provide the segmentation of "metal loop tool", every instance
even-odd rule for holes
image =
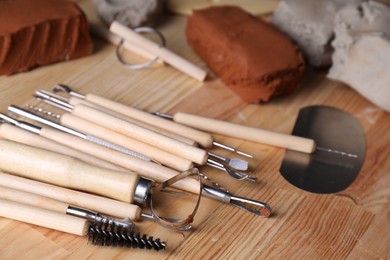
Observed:
[[[122,47],[125,40],[122,38],[116,48],[116,56],[120,63],[127,68],[135,70],[138,70],[147,68],[151,66],[159,60],[159,57],[157,56],[149,61],[146,62],[141,64],[131,64],[126,62],[121,55],[120,52],[121,47]],[[159,38],[160,42],[159,45],[160,47],[164,47],[166,43],[165,39],[161,32],[160,33],[157,29],[150,27],[138,27],[132,30],[136,31],[134,32],[141,33],[151,33],[156,34]]]

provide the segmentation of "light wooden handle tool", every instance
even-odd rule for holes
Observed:
[[[100,105],[89,101],[88,100],[75,97],[71,96],[68,100],[69,104],[73,105],[83,104],[98,110],[126,121],[140,126],[146,128],[155,132],[171,138],[182,142],[192,146],[198,146],[197,142],[191,139],[175,133],[162,128],[156,123],[152,125],[152,124],[147,123],[148,120],[141,121],[130,115],[129,116],[122,113]],[[131,109],[142,112],[142,113],[152,117],[154,116],[150,114],[139,110],[138,109],[130,108]],[[200,132],[197,129],[196,131]],[[113,102],[114,104],[117,102]],[[179,124],[173,123],[177,125]],[[186,126],[183,127],[187,128]],[[142,119],[142,114],[141,117]],[[181,126],[183,125],[178,125]]]
[[[72,148],[65,146],[53,141],[33,133],[10,124],[0,124],[0,137],[9,140],[40,148],[55,152],[61,153],[69,156],[74,157],[91,164],[101,167],[109,169],[123,171],[128,171],[122,167],[113,164],[96,158],[87,154],[78,151]]]
[[[45,183],[12,175],[0,172],[0,181],[1,185],[12,189],[29,191],[31,193],[67,203],[67,204],[96,211],[104,214],[121,218],[129,218],[133,220],[138,220],[141,216],[141,210],[139,206],[95,195],[69,189]]]
[[[195,141],[205,148],[209,148],[212,147],[214,139],[211,135],[195,129],[182,125],[176,123],[159,117],[135,108],[121,104],[117,102],[97,95],[91,94],[85,95],[85,99],[91,103],[96,104],[100,106],[124,115],[126,116],[163,129],[167,131],[172,132],[190,139]],[[71,97],[69,102],[75,104],[78,102],[76,97]]]
[[[161,47],[157,44],[144,37],[118,22],[114,21],[110,27],[110,31],[125,39],[125,40],[134,44],[141,47],[157,56],[163,60],[167,63],[190,76],[202,82],[207,76],[207,72],[203,70],[197,66],[184,59],[171,51],[163,47]]]
[[[42,149],[18,143],[5,140],[0,140],[0,169],[13,174],[65,187],[81,190],[98,194],[130,203],[134,200],[134,192],[139,179],[138,174],[110,170],[91,165],[72,157],[52,152]],[[42,134],[45,129],[41,128]]]
[[[206,131],[250,141],[266,144],[289,149],[307,153],[311,153],[317,148],[314,140],[306,138],[285,134],[278,133],[274,132],[241,125],[213,119],[198,116],[184,113],[176,113],[174,116],[174,121],[182,124]]]
[[[89,225],[87,220],[63,214],[53,211],[40,208],[11,201],[2,199],[0,199],[0,216],[3,217],[23,222],[40,226],[64,232],[81,236],[85,236],[87,234]]]
[[[175,169],[179,171],[184,171],[188,170],[194,166],[191,161],[167,152],[152,146],[116,132],[93,123],[68,113],[61,115],[61,124],[85,133],[88,133],[100,138],[104,139],[110,142],[124,147],[139,153],[145,155],[170,168]]]
[[[12,201],[19,203],[28,205],[53,211],[65,214],[69,205],[69,204],[64,202],[32,193],[15,189],[9,188],[0,185],[0,199]]]
[[[161,135],[149,130],[125,121],[87,106],[82,104],[80,104],[73,107],[73,114],[88,121],[90,121],[101,126],[112,130],[153,146],[192,161],[200,165],[204,165],[208,159],[208,155],[206,151],[199,148],[188,145],[168,137]]]

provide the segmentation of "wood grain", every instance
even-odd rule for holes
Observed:
[[[167,230],[150,221],[144,220],[137,223],[139,230],[168,242],[168,249],[162,252],[116,248],[105,248],[88,245],[85,237],[79,237],[2,218],[0,222],[0,259],[28,258],[33,259],[57,259],[61,258],[82,259],[212,259],[390,259],[390,210],[390,133],[390,115],[374,106],[346,85],[326,79],[326,71],[308,71],[300,90],[288,96],[275,98],[269,103],[247,104],[242,101],[218,79],[211,77],[203,84],[168,66],[157,65],[147,70],[133,71],[124,69],[115,58],[113,46],[95,38],[95,50],[93,56],[38,68],[28,72],[0,78],[0,110],[5,113],[9,104],[23,105],[30,102],[33,91],[40,88],[49,89],[56,83],[65,83],[83,94],[94,93],[146,111],[176,112],[181,111],[290,134],[300,108],[308,105],[321,104],[332,106],[345,110],[360,120],[366,134],[367,152],[362,171],[349,188],[337,194],[321,195],[304,192],[288,184],[278,172],[284,153],[281,149],[217,135],[217,140],[254,155],[250,163],[253,173],[259,180],[257,184],[232,181],[225,173],[204,166],[200,169],[235,194],[267,202],[273,207],[274,215],[268,219],[263,219],[230,205],[225,204],[203,197],[194,224],[194,229],[188,232],[178,232]],[[184,35],[185,17],[168,16],[159,27],[168,40],[168,48],[194,63],[206,69],[204,64],[187,45]],[[191,195],[168,199],[159,198],[162,213],[189,214],[195,197]],[[79,3],[91,14],[90,1],[84,0]],[[221,154],[231,156],[235,155],[219,149],[215,149]],[[141,57],[131,56],[134,61],[143,61]]]

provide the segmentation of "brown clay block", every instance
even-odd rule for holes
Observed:
[[[0,75],[7,75],[28,70],[36,66],[45,65],[60,61],[74,59],[88,55],[92,53],[93,45],[88,30],[88,24],[85,16],[75,3],[64,0],[5,0],[0,2]]]
[[[305,66],[303,57],[297,46],[288,38],[272,25],[247,13],[238,7],[225,6],[223,7],[215,7],[194,11],[193,15],[189,17],[186,29],[186,34],[188,42],[214,73],[220,78],[245,101],[250,102],[268,101],[271,96],[283,95],[291,92],[297,88],[302,78]]]

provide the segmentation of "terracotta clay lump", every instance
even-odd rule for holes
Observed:
[[[55,62],[79,58],[91,54],[93,47],[91,39],[88,30],[88,25],[86,17],[76,4],[65,0],[14,0],[10,1],[0,1],[0,75],[8,75],[19,72],[26,71],[37,66],[50,64]]]
[[[239,95],[244,101],[251,102],[267,101],[273,96],[283,95],[291,92],[299,87],[305,68],[304,58],[298,48],[291,40],[272,25],[246,12],[239,7],[227,6],[213,7],[194,11],[188,20],[186,31],[187,40],[192,47],[214,73],[222,79],[224,83]]]

